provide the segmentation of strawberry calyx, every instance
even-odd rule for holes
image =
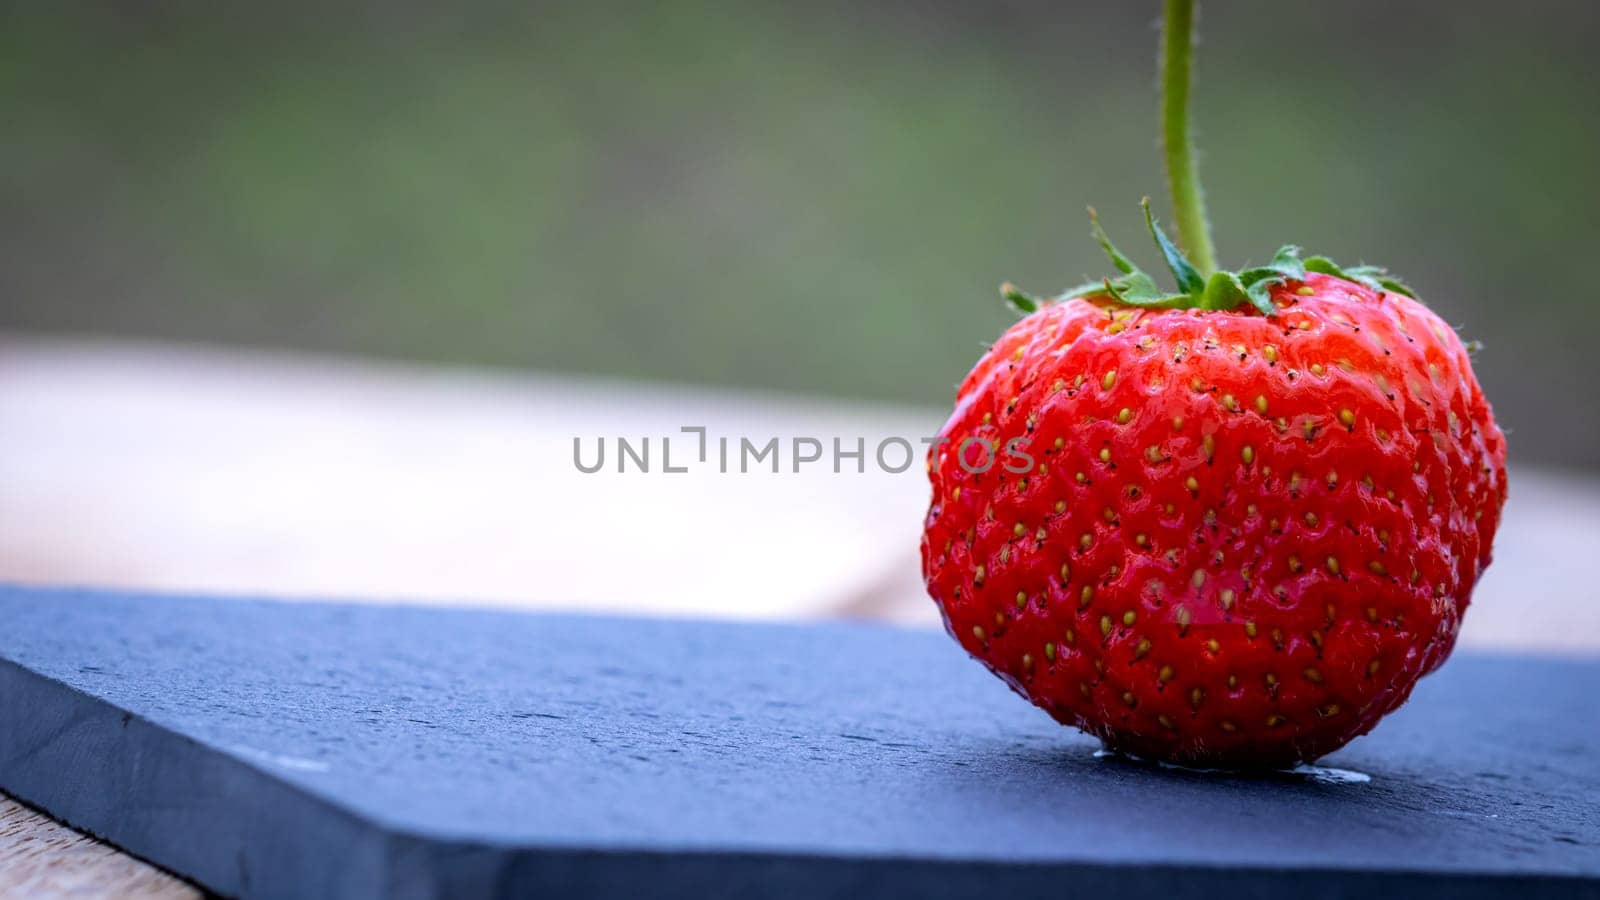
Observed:
[[[1192,55],[1195,27],[1194,0],[1165,0],[1162,31],[1160,111],[1165,164],[1180,240],[1192,252],[1193,260],[1157,225],[1146,197],[1142,202],[1147,226],[1177,285],[1177,291],[1166,291],[1115,247],[1100,225],[1093,207],[1089,209],[1093,235],[1121,274],[1083,284],[1056,297],[1057,301],[1085,297],[1104,297],[1132,307],[1229,311],[1247,303],[1268,317],[1276,315],[1270,291],[1292,280],[1302,281],[1310,271],[1358,283],[1378,292],[1391,291],[1416,299],[1411,289],[1379,267],[1366,265],[1343,269],[1326,256],[1301,257],[1299,246],[1283,245],[1265,265],[1230,271],[1218,269],[1191,135],[1190,114]],[[1043,302],[1008,282],[1000,287],[1003,298],[1024,314],[1037,310]]]
[[[1293,244],[1281,246],[1266,264],[1234,271],[1218,270],[1205,277],[1156,222],[1147,197],[1142,202],[1147,227],[1176,284],[1177,291],[1167,291],[1112,244],[1092,206],[1089,211],[1093,236],[1120,274],[1081,284],[1056,296],[1054,301],[1088,297],[1107,297],[1123,305],[1146,308],[1228,311],[1247,303],[1268,317],[1277,314],[1271,299],[1272,289],[1292,281],[1303,281],[1311,271],[1360,284],[1378,292],[1396,292],[1415,299],[1414,291],[1380,267],[1368,265],[1343,268],[1324,255],[1301,258],[1301,248]],[[1001,286],[1002,297],[1022,314],[1032,313],[1046,302],[1007,282]]]

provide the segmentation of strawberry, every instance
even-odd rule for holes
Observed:
[[[1282,767],[1316,759],[1368,731],[1449,655],[1475,583],[1487,564],[1506,491],[1505,445],[1459,336],[1400,283],[1371,267],[1346,269],[1286,246],[1265,266],[1230,273],[1194,263],[1157,226],[1146,204],[1146,221],[1180,288],[1167,294],[1093,228],[1120,274],[1043,303],[1006,285],[1005,294],[1027,313],[974,366],[928,460],[932,493],[921,547],[925,581],[950,633],[969,653],[1054,718],[1098,737],[1110,749],[1195,767]]]

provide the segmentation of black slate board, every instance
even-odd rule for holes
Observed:
[[[1326,763],[1370,774],[1370,783],[1329,783],[1307,776],[1244,778],[1167,770],[1095,755],[1094,741],[1052,723],[971,662],[943,635],[859,624],[768,626],[143,596],[0,587],[0,788],[218,892],[255,897],[875,897],[1442,896],[1600,896],[1600,724],[1600,662],[1461,655],[1420,686],[1411,704]]]

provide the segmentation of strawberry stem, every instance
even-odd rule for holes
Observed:
[[[1208,276],[1216,270],[1215,253],[1205,210],[1197,163],[1190,135],[1189,107],[1190,103],[1191,53],[1194,42],[1194,0],[1165,0],[1162,48],[1162,90],[1161,115],[1166,167],[1180,242],[1202,276]]]
[[[1301,257],[1298,245],[1281,247],[1268,264],[1235,271],[1218,271],[1190,134],[1189,107],[1192,51],[1195,37],[1195,0],[1165,0],[1161,59],[1161,116],[1166,165],[1180,240],[1176,245],[1156,221],[1146,197],[1142,203],[1147,227],[1176,282],[1178,292],[1166,291],[1113,245],[1090,206],[1091,233],[1121,275],[1081,284],[1054,298],[1056,302],[1080,298],[1106,298],[1127,306],[1155,309],[1195,309],[1222,312],[1248,305],[1268,317],[1278,314],[1272,291],[1293,281],[1304,281],[1309,271],[1361,284],[1379,293],[1392,292],[1415,296],[1408,287],[1379,267],[1362,265],[1343,270],[1324,256]],[[1021,313],[1028,314],[1040,308],[1040,299],[1024,293],[1007,283],[1000,292]]]

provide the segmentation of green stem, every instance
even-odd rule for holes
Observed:
[[[1194,0],[1166,0],[1162,48],[1162,128],[1169,185],[1180,242],[1201,274],[1207,277],[1216,270],[1215,253],[1208,224],[1189,127],[1189,107],[1191,64],[1190,58],[1194,40]]]

